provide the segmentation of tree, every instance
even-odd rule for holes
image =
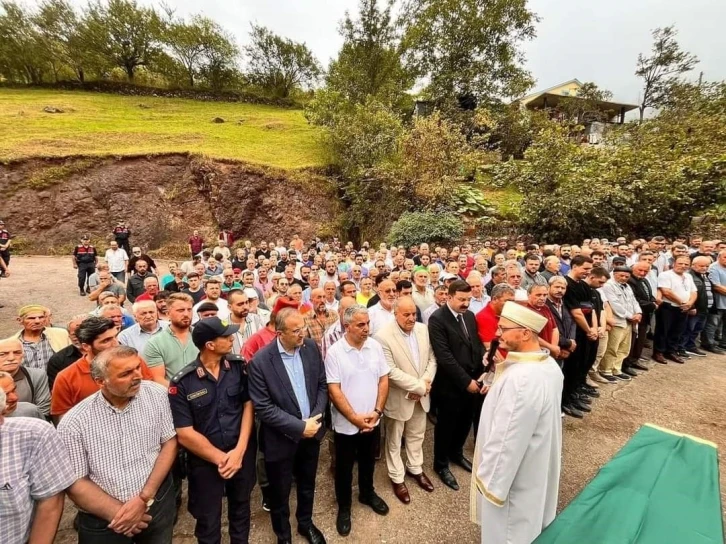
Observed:
[[[645,109],[657,107],[662,105],[670,87],[679,81],[680,76],[692,70],[698,62],[697,57],[687,52],[682,50],[676,39],[677,32],[673,26],[655,29],[652,34],[654,40],[650,56],[646,57],[641,53],[638,57],[635,75],[643,79],[643,89],[641,103],[639,108],[641,124],[643,120]]]
[[[4,13],[0,14],[0,74],[9,80],[35,84],[42,82],[47,71],[48,65],[46,61],[40,35],[33,23],[31,14],[18,4],[12,1],[2,1],[0,5]]]
[[[458,215],[450,212],[443,213],[427,212],[405,212],[398,220],[393,223],[387,238],[392,245],[408,247],[424,243],[449,245],[458,242],[464,234],[463,224]]]
[[[182,20],[171,20],[166,27],[164,34],[165,42],[174,57],[184,68],[189,86],[194,87],[196,78],[203,67],[210,59],[227,59],[236,57],[236,48],[231,37],[214,21],[206,17],[195,15],[189,23]],[[228,51],[234,51],[233,55],[227,55]]]
[[[593,82],[585,82],[578,90],[576,96],[561,97],[558,108],[562,115],[562,120],[567,123],[571,123],[575,125],[582,125],[587,122],[598,121],[605,121],[613,117],[617,113],[613,110],[603,109],[600,103],[608,101],[612,99],[612,92],[601,89]]]
[[[248,61],[247,76],[251,82],[278,97],[287,98],[297,88],[305,88],[313,85],[322,73],[322,69],[309,48],[303,43],[298,43],[286,38],[276,35],[267,28],[252,24],[251,44],[244,48]]]
[[[411,73],[402,66],[399,40],[391,15],[391,3],[381,10],[378,0],[360,0],[358,20],[352,20],[348,12],[340,28],[340,33],[345,40],[337,58],[330,63],[326,79],[327,87],[342,94],[349,101],[362,104],[372,97],[384,104],[391,106],[400,104],[405,97],[405,92],[412,87],[414,80]]]
[[[521,42],[535,37],[534,23],[539,19],[527,7],[527,0],[408,0],[403,9],[401,20],[404,30],[403,42],[407,63],[416,70],[417,75],[428,80],[427,93],[435,101],[462,99],[469,102],[473,99],[479,103],[523,94],[533,83],[531,76],[522,66],[523,55],[520,49]]]
[[[71,5],[64,0],[44,0],[39,6],[38,12],[32,16],[32,21],[38,32],[39,43],[52,70],[55,81],[59,81],[60,72],[67,63],[69,58],[67,46],[67,37],[78,23],[76,15]]]
[[[94,4],[90,5],[86,17],[87,31],[85,35],[88,45],[105,58],[110,65],[122,68],[130,81],[134,79],[135,70],[140,66],[151,67],[155,57],[161,50],[162,22],[155,10],[139,6],[135,0],[109,0],[105,5],[99,0]]]

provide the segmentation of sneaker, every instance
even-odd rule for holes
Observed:
[[[680,350],[676,353],[680,358],[685,359],[689,359],[691,358],[687,353],[685,350]]]
[[[612,376],[617,380],[624,381],[631,381],[632,377],[627,374],[626,374],[623,373]]]
[[[618,382],[618,379],[614,376],[600,373],[600,377],[605,380],[605,383],[613,384]]]
[[[606,379],[599,373],[594,373],[589,376],[589,377],[593,382],[601,384],[604,384],[611,383]]]
[[[708,355],[706,353],[702,351],[697,348],[692,348],[694,349],[689,349],[684,352],[690,356],[705,357]]]
[[[269,504],[269,489],[266,485],[266,487],[261,487],[262,501],[262,507],[263,511],[268,512],[272,511],[271,510]]]

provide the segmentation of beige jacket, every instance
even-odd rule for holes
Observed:
[[[68,333],[66,329],[55,327],[46,327],[43,332],[48,340],[51,347],[55,353],[72,344]],[[16,338],[22,340],[21,336],[23,331],[22,330],[12,336],[11,338]]]
[[[408,421],[412,416],[416,402],[420,403],[426,413],[430,408],[430,395],[425,395],[426,387],[425,380],[433,381],[436,371],[437,363],[429,339],[427,327],[421,323],[416,323],[413,332],[416,338],[419,350],[420,369],[417,369],[408,343],[396,322],[392,321],[381,328],[374,337],[382,346],[385,357],[390,368],[389,379],[389,393],[384,412],[387,417],[401,421]],[[413,401],[405,398],[408,392],[421,396],[420,401]]]

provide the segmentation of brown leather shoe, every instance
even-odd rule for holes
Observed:
[[[668,364],[663,354],[658,352],[654,352],[652,356],[652,359],[656,362],[662,364]]]
[[[665,355],[665,359],[675,362],[679,364],[685,364],[686,361],[674,353],[670,353]]]
[[[409,492],[405,483],[398,483],[392,482],[393,491],[396,496],[401,502],[405,504],[409,504],[411,499]]]
[[[416,481],[419,486],[423,489],[428,492],[434,492],[434,487],[431,481],[424,472],[419,474],[415,475],[407,471],[407,474]]]

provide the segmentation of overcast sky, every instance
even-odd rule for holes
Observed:
[[[574,78],[584,81],[594,81],[601,87],[612,91],[616,100],[637,104],[640,84],[634,73],[638,52],[649,50],[651,41],[650,31],[657,27],[675,24],[679,32],[679,40],[683,47],[698,56],[701,61],[692,77],[697,78],[701,69],[709,80],[726,79],[726,0],[622,0],[596,1],[530,0],[530,8],[542,18],[537,25],[537,37],[525,46],[528,67],[536,79],[536,90],[543,89]],[[336,54],[342,42],[337,27],[347,8],[355,14],[358,0],[207,0],[203,2],[188,0],[167,0],[181,16],[200,12],[216,20],[235,35],[241,44],[246,43],[250,22],[256,22],[292,39],[306,42],[325,66]],[[85,0],[72,0],[78,5],[85,5]],[[145,4],[157,4],[149,0],[140,0]]]

